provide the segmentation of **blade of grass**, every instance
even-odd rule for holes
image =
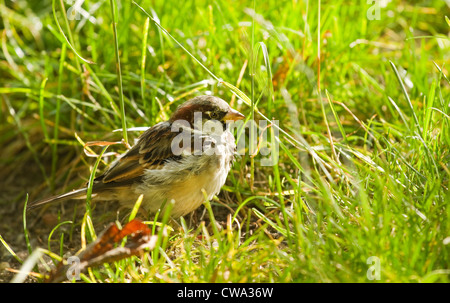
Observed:
[[[116,65],[116,70],[118,85],[119,90],[120,110],[122,125],[122,130],[123,139],[128,146],[128,138],[126,122],[125,109],[123,92],[122,77],[119,49],[118,41],[116,24],[117,22],[117,18],[115,10],[116,10],[115,5],[115,0],[110,0],[111,13],[112,17],[112,23],[114,39],[114,45]]]
[[[141,194],[136,201],[136,202],[133,208],[128,220],[129,222],[133,220],[136,216],[142,203],[144,195],[142,194]]]
[[[215,217],[211,207],[211,204],[207,196],[206,190],[202,189],[202,192],[204,196],[204,200],[203,204],[207,210],[209,215],[211,224],[215,237],[217,240],[219,244],[219,248],[222,245],[221,236],[218,228],[217,225],[218,224],[216,220],[215,221]]]
[[[109,102],[111,107],[116,115],[121,116],[121,112],[111,95],[105,87],[97,75],[89,65],[87,65],[86,68],[91,76],[103,95]]]
[[[89,179],[86,196],[86,208],[87,212],[89,215],[89,217],[92,217],[91,202],[92,198],[93,186],[94,181],[96,172],[99,164],[102,159],[102,157],[109,145],[105,145],[102,150],[98,156],[91,173]]]
[[[251,109],[249,121],[255,121],[255,64],[256,60],[254,48],[255,42],[255,23],[254,16],[252,16],[251,42],[250,62],[251,92],[250,90]],[[254,157],[250,157],[250,190],[254,191],[253,190],[254,180]],[[254,140],[250,139],[249,149],[251,154],[255,151]],[[250,131],[251,135],[255,134],[254,124],[252,122]],[[256,2],[257,1],[253,0],[253,9],[255,10],[256,6]]]
[[[423,133],[422,135],[424,139],[424,141],[427,141],[427,137],[429,130],[431,126],[432,116],[432,109],[435,97],[436,80],[434,79],[428,91],[428,95],[426,96],[425,103],[425,113],[424,122]]]
[[[71,224],[74,222],[72,221],[64,221],[62,222],[61,222],[54,227],[49,234],[47,242],[49,252],[50,250],[51,252],[51,238],[54,232],[61,226],[65,224]]]
[[[41,82],[39,98],[39,106],[40,120],[41,126],[44,136],[44,137],[47,141],[49,138],[48,132],[44,121],[44,96],[45,86],[47,82],[48,78],[44,78],[42,82]]]
[[[411,101],[405,87],[400,75],[395,65],[392,61],[389,61],[392,68],[396,76],[401,88],[404,95],[406,99],[415,123],[415,127],[417,128],[418,132],[421,132],[420,124],[418,119]]]
[[[162,74],[159,81],[163,81],[163,87],[164,91],[167,91],[168,86],[166,85],[168,84],[166,71],[164,67],[166,63],[165,52],[165,45],[164,40],[163,33],[160,27],[158,25],[157,27],[159,40],[160,48],[159,55],[160,53],[161,63],[163,67],[162,70]],[[155,23],[160,24],[160,20],[155,10],[151,8],[151,12],[153,17],[155,21]],[[152,101],[152,115],[156,115],[156,104],[154,98]]]
[[[329,105],[332,111],[334,117],[339,129],[341,136],[346,144],[348,144],[346,132],[345,131],[340,120],[335,108],[330,96],[328,90],[325,90],[325,91]]]
[[[23,222],[23,230],[28,253],[31,256],[33,253],[33,251],[29,237],[29,232],[28,232],[26,215],[27,213],[27,206],[29,198],[29,196],[27,193],[26,198],[26,199],[24,204],[22,220]],[[34,268],[34,272],[38,272],[38,269],[37,264]],[[23,265],[24,267],[25,265],[26,261]],[[30,269],[31,271],[31,266]]]
[[[149,26],[150,19],[146,18],[143,31],[144,34],[142,42],[141,53],[141,72],[140,79],[141,99],[143,106],[144,110],[145,109],[147,108],[147,104],[145,96],[145,71],[147,48],[147,42],[148,38]],[[152,117],[151,118],[151,122],[153,118],[154,119],[153,115],[154,111],[153,107],[151,110]]]
[[[58,158],[57,148],[58,146],[59,130],[60,116],[61,102],[60,98],[56,98],[55,121],[53,136],[55,142],[52,146],[52,158],[51,177],[52,191],[54,191],[55,187],[56,170]],[[62,81],[64,68],[64,64],[66,55],[67,45],[66,43],[62,43],[60,60],[59,63],[58,77],[57,92],[57,96],[61,95],[62,89]]]
[[[405,87],[400,75],[395,65],[392,61],[389,61],[392,68],[394,72],[401,87],[403,93],[406,99],[414,119],[415,125],[417,132],[418,136],[424,147],[428,155],[428,158],[431,160],[435,170],[436,176],[440,175],[439,174],[439,170],[435,161],[434,157],[423,138],[422,134],[422,130],[418,119],[411,101]]]
[[[135,4],[146,16],[152,20],[155,24],[159,28],[169,37],[178,44],[178,46],[182,49],[193,59],[206,71],[215,79],[219,82],[221,82],[221,80],[215,75],[204,65],[193,55],[179,42],[163,27],[150,15],[140,6],[134,1],[133,0],[133,4]]]
[[[289,222],[286,209],[285,206],[284,195],[283,197],[282,191],[281,178],[279,170],[278,163],[274,163],[273,167],[273,171],[276,188],[280,202],[280,206],[281,214],[282,214],[285,227],[284,226],[285,230],[289,230]],[[290,233],[284,234],[287,235],[287,239],[288,243],[290,246],[293,244],[291,240],[291,235]],[[273,142],[275,141],[274,131],[272,127],[271,129],[271,133]]]
[[[55,0],[52,0],[52,8],[54,19],[61,34],[64,38],[69,47],[70,47],[77,57],[83,61],[84,62],[90,64],[95,64],[95,62],[93,62],[82,57],[76,50],[73,45],[73,40],[72,43],[71,43],[65,34],[58,20],[56,15]],[[68,25],[67,17],[65,14],[64,5],[62,0],[60,0],[62,8],[63,13],[65,17],[67,27],[70,28]],[[81,71],[81,68],[78,61],[76,61],[78,66],[78,70]],[[71,34],[70,30],[68,34],[71,39]]]
[[[285,237],[287,237],[288,233],[292,233],[290,231],[285,229],[286,228],[281,227],[270,219],[264,214],[262,212],[255,208],[252,208],[253,212],[257,217],[261,219],[269,225],[271,226]]]
[[[159,231],[158,232],[158,237],[156,241],[155,247],[156,248],[152,250],[152,254],[153,264],[157,264],[159,260],[159,255],[161,244],[162,243],[164,239],[162,238],[167,238],[167,234],[169,229],[166,225],[170,218],[170,215],[174,206],[174,200],[165,203],[163,207],[163,216]],[[163,264],[160,265],[163,266]]]
[[[20,258],[7,243],[0,234],[0,241],[6,249],[14,258],[15,259],[21,264],[23,264],[23,260],[21,259]]]

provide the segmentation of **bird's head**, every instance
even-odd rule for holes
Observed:
[[[238,111],[231,108],[227,102],[218,97],[207,95],[203,95],[191,99],[180,105],[172,115],[169,121],[171,122],[180,121],[187,121],[192,126],[201,121],[202,124],[208,121],[217,121],[221,122],[225,130],[227,122],[241,120],[246,117]]]

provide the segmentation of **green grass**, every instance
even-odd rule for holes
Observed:
[[[170,223],[171,228],[161,228],[168,219],[162,214],[148,222],[158,236],[157,248],[141,255],[92,269],[82,276],[83,281],[200,282],[377,282],[368,279],[369,258],[374,256],[380,259],[380,282],[449,282],[450,223],[449,190],[450,137],[449,24],[450,11],[444,1],[419,1],[413,6],[407,1],[392,1],[380,9],[380,20],[369,20],[367,13],[372,7],[364,1],[289,1],[188,1],[181,5],[176,1],[102,1],[86,1],[82,6],[94,19],[69,20],[70,3],[60,0],[38,2],[1,0],[0,5],[1,50],[0,55],[0,146],[0,174],[6,194],[0,196],[1,209],[16,208],[19,219],[29,192],[30,200],[78,187],[88,180],[91,172],[103,170],[115,157],[110,153],[100,161],[86,155],[80,141],[123,141],[131,144],[140,133],[125,128],[148,126],[167,118],[178,104],[196,95],[211,93],[231,102],[232,106],[255,120],[279,120],[279,142],[274,137],[276,125],[267,129],[269,147],[279,143],[278,162],[272,166],[261,166],[262,155],[251,157],[249,150],[237,160],[219,197],[205,204],[206,212],[196,224],[186,218]],[[84,246],[102,230],[105,217],[95,212],[74,216],[71,204],[67,204],[43,235],[25,223],[40,219],[42,213],[28,213],[23,222],[27,242],[11,244],[18,233],[23,234],[21,224],[12,232],[5,228],[0,229],[2,258],[13,264],[23,262],[14,251],[47,246],[37,243],[32,237],[48,239],[48,250],[40,249],[56,261],[67,252],[76,253],[67,245]],[[124,152],[124,144],[108,147],[108,152]],[[121,213],[117,220],[123,223],[129,219]],[[99,148],[91,146],[93,153],[104,153]],[[5,210],[0,215],[5,221],[8,215]],[[49,212],[62,207],[53,205]]]

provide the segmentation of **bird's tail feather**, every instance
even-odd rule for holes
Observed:
[[[27,205],[27,211],[28,211],[49,203],[60,202],[72,199],[82,199],[86,197],[87,189],[88,188],[83,188],[81,189],[75,190],[67,193],[50,197],[40,200],[38,200],[34,201]]]

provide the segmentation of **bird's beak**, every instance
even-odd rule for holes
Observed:
[[[226,121],[232,120],[233,121],[241,120],[245,118],[245,116],[238,111],[233,109],[229,109],[231,110],[224,116],[223,120]]]

